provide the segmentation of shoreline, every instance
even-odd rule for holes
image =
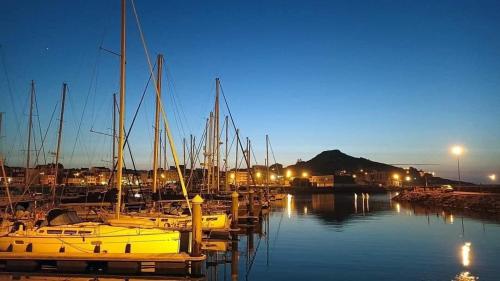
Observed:
[[[398,195],[392,198],[394,201],[419,205],[429,207],[439,207],[445,209],[464,211],[469,211],[491,215],[500,215],[500,194],[486,193],[448,192],[443,192],[434,190],[432,191],[403,191]]]

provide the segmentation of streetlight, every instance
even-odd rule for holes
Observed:
[[[460,164],[460,157],[463,153],[464,152],[464,148],[463,147],[459,145],[456,145],[451,148],[451,153],[457,157],[457,166],[458,178],[458,182],[459,188],[461,185],[461,181]]]
[[[302,172],[302,176],[303,178],[307,178],[308,177],[308,173],[306,172]]]
[[[492,174],[488,176],[491,181],[495,181],[496,179],[496,174]]]
[[[286,177],[289,178],[292,176],[292,171],[288,169],[286,172]]]

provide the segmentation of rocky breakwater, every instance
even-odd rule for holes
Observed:
[[[493,214],[497,215],[500,214],[500,195],[488,193],[472,193],[429,191],[404,191],[392,199],[396,201],[432,207],[441,207],[445,209],[451,209],[485,213]]]

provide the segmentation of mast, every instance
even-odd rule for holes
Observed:
[[[209,132],[209,140],[208,147],[209,145],[208,163],[209,167],[208,172],[208,193],[210,193],[213,186],[213,118],[214,120],[213,112],[210,113]]]
[[[206,179],[207,167],[207,149],[208,133],[209,121],[207,117],[204,137],[204,151],[203,155],[204,157],[202,175],[203,181],[202,188],[204,184],[206,187],[207,185],[208,188],[208,178]],[[206,185],[205,185],[205,181],[206,181]]]
[[[195,164],[194,163],[195,146],[195,142],[194,138],[192,134],[190,134],[190,164],[191,174],[194,169]]]
[[[219,101],[219,93],[220,83],[219,78],[216,78],[216,89],[215,110],[215,140],[214,144],[216,145],[215,149],[216,157],[216,181],[217,191],[219,191],[220,185],[220,132]]]
[[[125,25],[126,21],[125,16],[126,4],[126,0],[121,0],[121,37],[120,68],[120,90],[119,119],[119,127],[118,148],[117,171],[117,190],[118,188],[117,204],[115,213],[116,219],[120,218],[122,190],[122,179],[123,157],[124,133],[125,125],[124,127],[125,117],[125,76],[126,46],[125,42],[126,40],[125,35],[126,37]]]
[[[238,172],[238,166],[239,162],[238,155],[238,144],[240,140],[239,139],[239,129],[236,129],[236,137],[237,145],[236,145],[235,166],[234,180],[235,188],[236,192],[238,192],[237,178]]]
[[[245,139],[247,140],[247,144],[246,155],[245,159],[247,163],[247,186],[249,189],[250,185],[250,178],[251,174],[250,167],[250,141],[248,137]]]
[[[269,137],[266,133],[266,180],[267,194],[269,194],[269,160]]]
[[[167,167],[167,126],[165,122],[164,123],[164,156],[163,157],[164,165],[163,164],[165,171],[169,169],[169,167]]]
[[[162,72],[163,57],[160,53],[157,57],[157,79],[156,83],[157,91],[157,95],[155,95],[156,99],[155,124],[154,130],[155,130],[154,140],[153,159],[153,193],[157,193],[157,181],[158,177],[157,173],[158,169],[158,156],[159,144],[158,142],[159,138],[160,118],[159,113],[160,115],[161,84]]]
[[[34,80],[32,80],[31,83],[30,105],[30,109],[28,127],[28,133],[27,154],[26,164],[25,175],[25,189],[29,188],[28,187],[29,181],[29,170],[30,160],[31,144],[32,124],[33,105],[34,99],[35,89]]]
[[[116,182],[114,179],[115,177],[115,170],[116,150],[116,93],[113,93],[113,122],[112,127],[113,131],[112,144],[112,171],[111,171],[113,176],[112,183],[113,188]]]
[[[225,119],[225,155],[224,159],[225,167],[225,191],[229,191],[228,171],[228,117],[226,114]]]
[[[62,99],[61,110],[60,115],[58,137],[56,152],[55,167],[55,171],[54,176],[55,176],[52,188],[52,204],[55,204],[56,190],[57,185],[58,181],[58,176],[59,168],[58,170],[60,152],[60,148],[62,135],[63,123],[64,114],[65,100],[67,88],[67,84],[63,82]]]
[[[183,138],[183,177],[186,177],[186,138]]]

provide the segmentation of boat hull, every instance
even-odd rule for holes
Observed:
[[[139,253],[144,254],[149,253],[153,254],[166,253],[179,253],[180,247],[180,233],[177,231],[168,231],[160,229],[147,229],[120,227],[98,224],[91,224],[84,223],[74,225],[41,227],[33,230],[22,230],[0,237],[0,252],[29,253],[41,253],[45,254],[58,253],[92,253],[96,254],[117,253]]]

